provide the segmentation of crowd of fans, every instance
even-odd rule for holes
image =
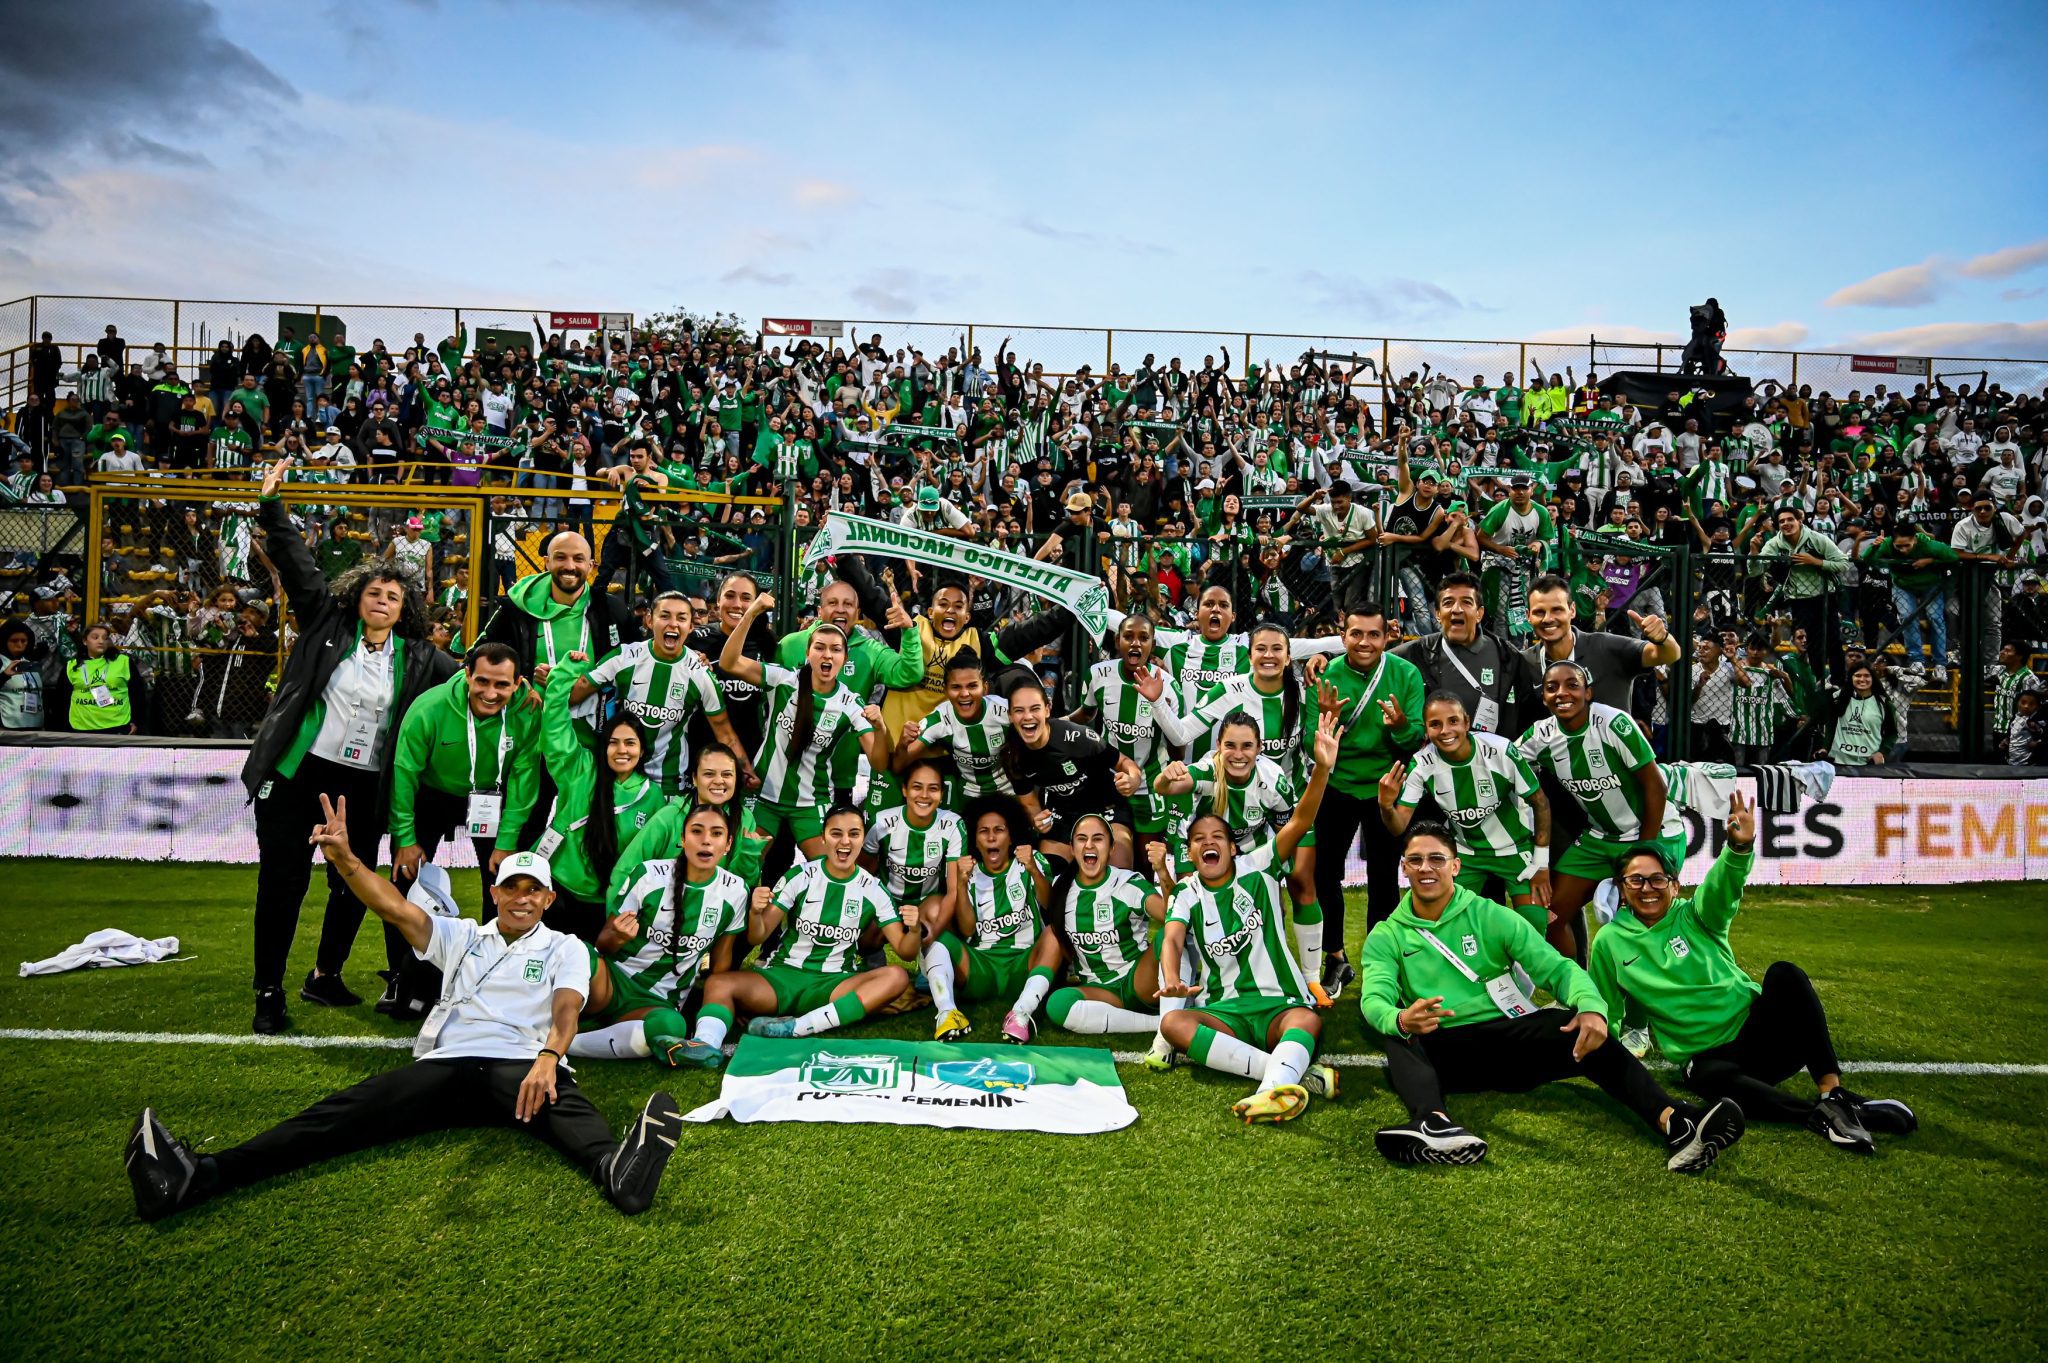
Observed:
[[[111,328],[75,365],[47,333],[31,351],[29,395],[3,435],[12,468],[0,504],[57,511],[87,471],[250,477],[266,458],[291,457],[295,484],[412,484],[502,488],[475,545],[460,513],[352,511],[338,501],[294,505],[330,574],[377,553],[413,566],[443,612],[443,645],[454,648],[474,550],[486,600],[506,589],[549,530],[574,527],[601,544],[599,584],[641,597],[675,587],[706,606],[713,571],[774,571],[779,508],[672,498],[674,492],[776,497],[791,478],[797,546],[834,510],[885,518],[1100,573],[1122,608],[1182,626],[1206,585],[1225,588],[1240,620],[1274,618],[1306,632],[1330,632],[1347,597],[1397,602],[1403,633],[1431,635],[1437,584],[1462,569],[1481,576],[1488,629],[1525,643],[1528,584],[1544,573],[1568,582],[1579,630],[1637,632],[1634,618],[1692,603],[1685,660],[1640,681],[1634,707],[1658,734],[1676,687],[1687,687],[1697,755],[1757,744],[1753,687],[1771,697],[1770,747],[1801,747],[1805,724],[1866,688],[1886,698],[1903,754],[1914,697],[1953,714],[1981,677],[1995,748],[2017,762],[2034,757],[2035,656],[2048,651],[2048,521],[2043,502],[2048,395],[2014,394],[1983,380],[1830,393],[1763,382],[1734,410],[1703,418],[1684,379],[1654,408],[1634,404],[1591,373],[1381,374],[1370,358],[1206,356],[1052,374],[1007,343],[929,355],[873,337],[846,347],[703,328],[600,344],[547,333],[537,320],[533,347],[416,335],[400,350],[283,333],[220,346],[187,375],[163,344],[134,348]],[[40,668],[50,728],[73,722],[74,668],[104,625],[107,651],[131,661],[129,722],[146,731],[245,735],[292,630],[240,502],[124,503],[101,547],[103,620],[78,618],[84,559],[11,563],[8,650]],[[625,494],[607,534],[596,536],[599,488]],[[1954,646],[1974,619],[1974,657]]]

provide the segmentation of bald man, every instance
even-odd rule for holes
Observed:
[[[520,673],[543,687],[553,667],[574,652],[583,652],[595,665],[643,635],[623,595],[592,592],[593,557],[588,540],[578,532],[564,531],[547,542],[544,571],[519,578],[493,611],[479,635],[479,642],[501,642],[512,648],[520,660]],[[600,698],[592,695],[572,712],[587,726],[594,725]]]

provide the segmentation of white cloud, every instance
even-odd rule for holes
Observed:
[[[1403,277],[1367,282],[1348,274],[1306,270],[1298,274],[1298,282],[1310,291],[1312,306],[1325,313],[1344,313],[1358,318],[1358,325],[1368,329],[1390,323],[1424,321],[1476,307],[1435,282]]]
[[[1791,320],[1769,325],[1743,328],[1730,328],[1725,345],[1731,349],[1790,349],[1799,347],[1809,337],[1809,329],[1803,324]]]
[[[792,197],[799,206],[807,208],[820,208],[841,206],[856,202],[860,196],[853,187],[839,182],[815,178],[797,180],[791,189]]]
[[[2048,262],[2048,238],[2028,244],[2006,248],[1974,257],[1959,267],[1959,273],[1976,278],[2000,279],[2029,270]]]
[[[1846,338],[1838,348],[1858,353],[1944,355],[1974,358],[2038,359],[2048,355],[2048,320],[2018,323],[2004,322],[1983,323],[1969,322],[1933,323]]]
[[[1839,289],[1824,300],[1824,306],[1832,308],[1849,307],[1905,308],[1922,306],[1934,301],[1942,290],[1934,259],[1919,264],[1886,271]]]
[[[734,145],[707,144],[698,146],[635,151],[631,174],[636,183],[648,189],[669,189],[705,184],[734,165],[754,161],[757,155],[751,149]]]

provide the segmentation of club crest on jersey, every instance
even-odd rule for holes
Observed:
[[[1478,945],[1475,934],[1467,934],[1462,937],[1461,948],[1466,957],[1475,957],[1478,953]]]
[[[1494,684],[1495,678],[1495,670],[1490,667],[1485,667],[1480,670],[1479,681],[1481,686],[1488,687]]]
[[[524,979],[529,983],[539,983],[543,977],[545,962],[540,958],[529,958],[524,965]]]
[[[1071,762],[1062,761],[1062,770],[1064,775],[1072,776],[1077,774],[1077,767]]]
[[[1682,959],[1690,955],[1690,944],[1683,936],[1674,936],[1671,940],[1671,949],[1674,957]]]

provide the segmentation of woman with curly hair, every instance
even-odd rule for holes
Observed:
[[[282,980],[311,873],[310,829],[322,821],[320,798],[347,799],[359,815],[351,823],[353,851],[364,862],[376,865],[388,807],[397,723],[414,700],[453,674],[458,665],[446,654],[427,645],[423,597],[392,563],[369,562],[328,583],[278,495],[291,464],[281,459],[265,472],[256,519],[300,633],[241,774],[255,808],[259,853],[255,916],[255,1032],[273,1035],[289,1026]],[[318,954],[299,991],[302,1000],[328,1006],[351,1006],[362,1002],[340,978],[366,909],[330,864],[328,901]]]

